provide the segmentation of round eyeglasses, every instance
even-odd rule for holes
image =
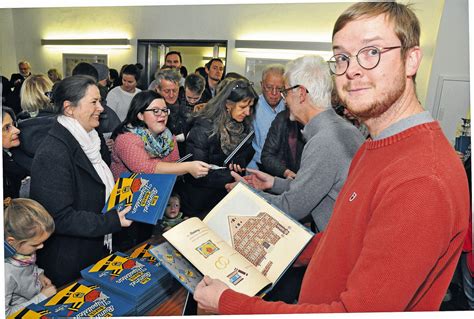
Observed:
[[[401,46],[397,46],[378,48],[374,46],[368,46],[359,50],[357,54],[355,55],[357,61],[360,66],[365,69],[368,70],[374,69],[380,63],[381,54],[394,49],[401,48]],[[328,61],[329,67],[332,74],[339,76],[345,74],[349,66],[350,58],[354,56],[350,56],[346,54],[336,54]]]
[[[162,116],[160,115],[168,116],[170,113],[170,109],[166,108],[161,109],[159,108],[155,108],[151,109],[147,109],[142,112],[154,112],[152,113],[156,116]]]

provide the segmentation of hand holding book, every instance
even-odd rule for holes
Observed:
[[[213,279],[206,275],[201,282],[197,286],[194,294],[194,298],[198,303],[199,308],[207,312],[214,314],[218,314],[218,308],[219,300],[221,295],[225,290],[230,288],[226,284],[221,281],[217,279]]]

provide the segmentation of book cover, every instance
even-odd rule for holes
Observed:
[[[51,314],[48,310],[40,308],[40,307],[35,304],[31,304],[26,307],[6,317],[8,319],[42,319],[47,318],[48,314]]]
[[[154,255],[150,253],[150,251],[154,246],[148,243],[145,243],[135,249],[134,250],[130,255],[131,258],[134,258],[142,262],[152,264],[159,266],[160,266],[160,263]]]
[[[285,213],[271,205],[244,183],[238,183],[211,211],[202,222],[196,218],[191,218],[181,223],[162,235],[195,267],[203,274],[220,279],[233,289],[249,295],[253,295],[267,291],[275,284],[304,248],[314,234]]]
[[[6,241],[4,239],[4,259],[6,259],[13,256],[16,252],[14,248]]]
[[[33,312],[41,313],[43,318],[74,317],[111,317],[135,315],[135,306],[125,299],[110,291],[107,291],[100,287],[85,280],[80,280],[72,284],[58,292],[53,296],[47,299],[31,308]]]
[[[93,283],[110,290],[122,296],[124,296],[129,300],[133,300],[138,304],[143,301],[152,297],[158,298],[160,294],[165,294],[171,283],[171,278],[168,273],[164,268],[130,257],[125,254],[119,252],[115,252],[81,271],[81,276],[85,279]]]
[[[132,210],[125,215],[129,220],[156,225],[158,221],[162,219],[164,213],[176,179],[176,175],[170,174],[157,174],[129,173],[122,173],[116,183],[101,213],[105,213],[113,209],[121,210],[128,206],[132,206]]]
[[[187,260],[170,244],[167,241],[161,244],[150,249],[150,253],[157,258],[160,262],[188,291],[193,294],[196,287],[199,282],[203,279],[203,275]]]

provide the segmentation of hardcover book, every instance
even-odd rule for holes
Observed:
[[[134,258],[142,262],[152,264],[159,266],[160,266],[160,263],[155,256],[150,253],[150,251],[154,246],[148,243],[145,243],[135,249],[130,255],[131,258]]]
[[[113,209],[121,210],[128,206],[132,206],[132,209],[127,213],[126,218],[134,221],[156,225],[158,221],[162,219],[165,210],[176,179],[176,175],[170,174],[163,174],[123,173],[116,182],[103,210],[102,213],[105,213]]]
[[[13,256],[16,252],[14,248],[6,241],[4,239],[4,259],[6,259]]]
[[[136,315],[134,305],[125,299],[110,291],[106,291],[101,287],[84,280],[80,280],[70,285],[57,293],[53,296],[36,305],[32,305],[31,311],[41,314],[43,318],[74,317],[112,317],[132,315]]]
[[[196,287],[199,282],[203,279],[203,275],[186,259],[168,242],[165,242],[161,244],[150,249],[150,253],[156,257],[160,261],[161,265],[167,269],[189,292],[193,294]]]
[[[168,274],[166,270],[153,264],[136,259],[119,252],[115,252],[81,271],[81,276],[87,280],[127,298],[127,300],[133,300],[137,305],[150,298],[165,294],[170,285],[172,279]]]
[[[292,218],[270,204],[243,183],[238,183],[211,211],[202,222],[197,218],[191,218],[184,221],[163,234],[167,241],[191,264],[202,274],[219,279],[236,291],[249,295],[261,294],[271,289],[308,243],[314,234]],[[152,253],[160,259],[158,249],[152,249]],[[173,275],[178,278],[179,273]],[[166,260],[167,255],[163,254]],[[184,280],[179,281],[184,284]]]

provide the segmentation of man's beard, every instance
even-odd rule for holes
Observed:
[[[362,108],[356,105],[351,105],[350,99],[346,96],[343,101],[346,106],[351,113],[358,118],[362,120],[369,119],[378,118],[388,110],[401,96],[405,90],[406,84],[404,77],[399,77],[399,83],[395,82],[391,90],[384,95],[380,99],[373,102],[368,107]]]

